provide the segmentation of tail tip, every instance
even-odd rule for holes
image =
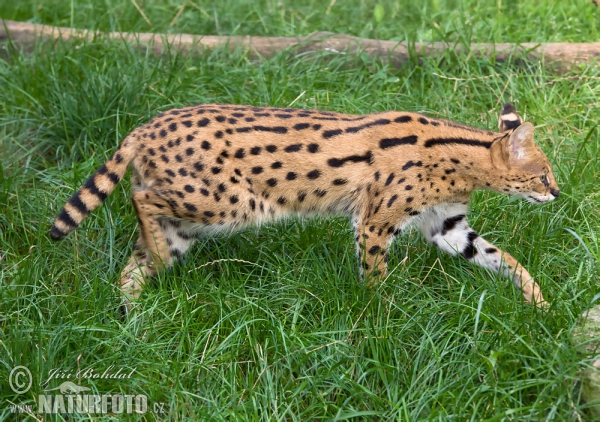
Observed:
[[[56,225],[53,225],[50,231],[50,236],[53,240],[58,241],[63,239],[66,235],[66,233],[65,233],[59,229]]]

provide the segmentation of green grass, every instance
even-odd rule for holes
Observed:
[[[83,1],[28,1],[7,1],[0,8],[2,18],[73,27],[109,31],[182,32],[198,34],[289,36],[307,34],[317,31],[343,32],[363,37],[419,41],[463,41],[526,42],[570,41],[587,42],[597,40],[600,17],[592,2],[585,0],[574,1],[502,0],[446,0],[406,1],[384,0],[379,1],[305,0],[290,1],[268,0],[256,1],[222,0],[217,2],[196,0],[128,1],[123,0]]]
[[[592,361],[571,344],[570,333],[580,313],[595,303],[600,269],[600,144],[597,123],[600,119],[600,75],[595,67],[581,67],[568,74],[556,75],[536,63],[503,63],[465,57],[447,57],[443,63],[429,59],[396,70],[380,60],[327,53],[301,57],[285,51],[268,60],[252,61],[242,52],[208,52],[189,58],[173,53],[156,59],[117,43],[99,40],[66,44],[40,43],[28,54],[7,48],[0,65],[0,378],[5,381],[12,367],[25,364],[33,374],[33,388],[23,396],[13,393],[6,382],[0,383],[0,419],[11,419],[10,403],[34,405],[52,368],[104,370],[112,365],[136,370],[130,380],[69,380],[92,388],[94,393],[146,394],[150,403],[163,402],[171,420],[575,420],[590,417],[580,398],[579,371]],[[536,129],[537,140],[551,160],[561,191],[561,199],[540,207],[498,194],[479,192],[473,196],[471,224],[479,233],[517,257],[535,277],[552,305],[547,313],[530,307],[507,280],[432,249],[413,230],[395,241],[387,281],[374,293],[360,284],[351,228],[345,219],[295,220],[200,243],[170,271],[157,277],[144,292],[139,317],[123,321],[115,308],[120,299],[115,283],[133,245],[136,225],[127,182],[122,182],[104,206],[88,217],[79,230],[58,244],[49,240],[50,223],[71,193],[111,155],[123,136],[162,109],[205,102],[287,106],[297,99],[294,106],[360,113],[393,109],[418,111],[493,130],[501,103],[511,100]],[[217,6],[191,1],[138,2],[153,25],[149,26],[129,0],[45,2],[24,1],[0,4],[0,17],[84,28],[229,34],[294,35],[326,30],[380,38],[474,42],[503,41],[595,41],[598,12],[587,2],[521,1],[380,2],[386,12],[379,23],[374,17],[375,2],[223,2]],[[154,414],[130,415],[129,419],[154,420]],[[103,419],[80,414],[68,420]],[[174,19],[182,3],[186,9]]]

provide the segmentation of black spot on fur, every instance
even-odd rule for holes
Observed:
[[[402,170],[405,171],[414,166],[417,167],[421,167],[422,165],[422,161],[414,162],[411,160],[410,159],[402,168]]]
[[[387,119],[380,119],[375,121],[366,123],[362,125],[353,127],[346,128],[345,131],[347,133],[356,133],[364,129],[370,128],[370,127],[382,125],[386,125],[391,123],[391,121]]]
[[[387,179],[385,183],[385,186],[387,186],[391,184],[394,178],[394,173],[391,173]]]
[[[377,245],[373,245],[368,251],[368,252],[370,255],[374,255],[378,253],[381,249],[381,247]]]
[[[297,152],[301,150],[302,146],[302,144],[293,144],[291,145],[290,145],[285,148],[284,147],[284,151],[289,153],[293,152]]]
[[[320,178],[321,173],[320,171],[315,169],[316,170],[313,170],[308,173],[307,174],[307,178],[313,180],[318,178],[319,176]]]
[[[478,146],[487,148],[491,148],[490,147],[492,143],[491,141],[483,141],[470,139],[460,138],[434,138],[426,141],[424,145],[427,149],[428,148],[438,145],[459,144],[471,146]]]
[[[462,256],[466,259],[470,259],[474,257],[477,253],[477,251],[475,247],[473,241],[479,236],[474,232],[469,232],[468,237],[469,242],[462,252],[461,253]]]
[[[390,208],[397,199],[398,197],[398,195],[393,195],[389,200],[387,204],[387,207]]]
[[[369,164],[373,164],[373,156],[371,151],[367,151],[364,155],[355,155],[349,156],[342,158],[330,158],[327,162],[329,166],[334,167],[342,167],[345,163],[350,162],[355,163],[362,162],[366,162]]]
[[[308,123],[298,123],[293,126],[294,129],[299,131],[300,130],[306,129],[310,127],[310,124]]]
[[[279,134],[286,134],[287,132],[287,128],[279,126],[272,127],[260,126],[253,126],[254,130],[258,131],[271,132]]]
[[[394,122],[399,123],[407,123],[412,121],[412,117],[407,115],[402,115],[404,116],[400,116],[394,119]]]
[[[419,138],[415,135],[411,135],[406,137],[398,138],[385,138],[380,140],[380,148],[385,149],[402,145],[415,145]]]
[[[183,205],[188,211],[195,212],[197,211],[197,207],[192,204],[188,203],[183,203]]]
[[[324,131],[322,135],[324,139],[329,139],[333,137],[337,136],[343,133],[344,132],[340,129],[334,129],[332,130],[328,130]]]
[[[443,223],[442,235],[444,235],[449,231],[453,229],[456,225],[457,224],[465,218],[465,214],[460,214],[446,219]]]

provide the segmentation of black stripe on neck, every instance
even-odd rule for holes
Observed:
[[[424,144],[425,147],[428,148],[438,145],[451,144],[459,144],[471,146],[475,146],[489,148],[493,142],[489,141],[485,141],[469,139],[461,138],[433,138],[428,140]]]

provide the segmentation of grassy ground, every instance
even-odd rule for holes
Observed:
[[[112,366],[136,371],[129,380],[67,378],[49,382],[51,388],[68,379],[99,393],[145,394],[150,403],[165,403],[162,418],[200,420],[377,420],[576,420],[590,416],[581,400],[578,373],[591,359],[575,349],[569,339],[579,314],[594,303],[600,271],[600,203],[599,76],[597,69],[582,67],[566,75],[552,74],[537,63],[497,65],[493,60],[449,57],[441,65],[430,59],[398,69],[362,56],[321,55],[298,57],[286,51],[269,60],[253,63],[242,53],[212,52],[196,57],[149,57],[117,43],[101,40],[51,47],[43,43],[27,54],[8,49],[0,65],[0,375],[4,381],[14,366],[26,365],[33,374],[33,388],[24,395],[13,394],[6,382],[0,383],[0,419],[11,418],[10,403],[34,405],[52,368],[73,372],[91,367],[98,373]],[[303,93],[293,106],[362,113],[393,109],[418,111],[492,129],[501,103],[510,100],[537,129],[537,140],[550,158],[561,189],[561,199],[541,207],[492,193],[475,193],[470,218],[473,228],[518,258],[536,278],[552,305],[548,313],[531,308],[506,280],[428,247],[414,231],[396,240],[390,264],[393,272],[377,292],[371,293],[359,283],[351,229],[345,219],[300,220],[201,243],[171,271],[158,277],[143,294],[139,318],[122,322],[115,308],[119,298],[114,283],[131,250],[136,224],[126,181],[74,234],[59,244],[49,241],[49,224],[64,202],[111,153],[128,131],[166,108],[204,102],[287,106]],[[128,0],[25,1],[1,3],[0,18],[90,28],[205,33],[291,35],[327,30],[370,37],[473,42],[504,41],[596,41],[599,15],[590,2],[520,1],[474,1],[379,2],[352,1],[245,2],[229,0],[218,3],[193,1],[137,2],[146,18]],[[153,421],[154,413],[130,417]]]

